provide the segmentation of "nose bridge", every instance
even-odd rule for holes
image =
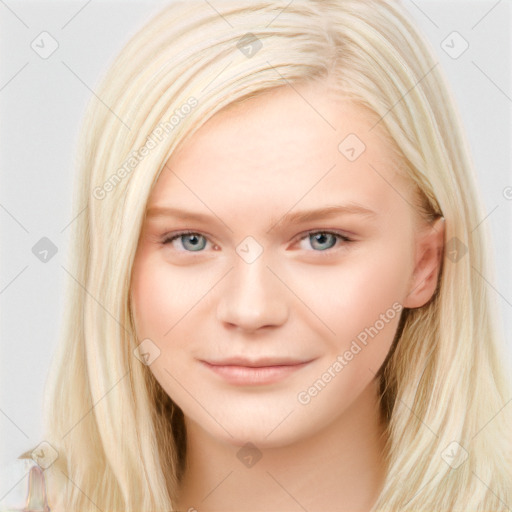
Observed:
[[[285,322],[288,315],[288,308],[285,290],[282,284],[268,268],[266,259],[263,254],[253,261],[248,262],[241,257],[235,263],[234,267],[225,281],[217,308],[217,317],[222,322],[235,325],[242,329],[251,330],[266,326],[276,326]]]

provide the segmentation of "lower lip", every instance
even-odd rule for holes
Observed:
[[[261,367],[253,367],[230,365],[213,365],[204,361],[201,361],[204,365],[218,375],[224,378],[228,383],[236,385],[262,385],[275,383],[285,378],[296,371],[306,366],[309,362],[293,365],[288,365]]]

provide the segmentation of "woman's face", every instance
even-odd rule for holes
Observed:
[[[379,136],[379,127],[365,112],[317,87],[284,87],[214,116],[169,160],[152,193],[133,268],[131,291],[138,339],[152,373],[185,415],[187,422],[226,442],[241,445],[249,440],[261,447],[286,444],[304,438],[343,419],[344,413],[375,384],[375,375],[390,349],[402,308],[422,306],[432,296],[437,278],[435,247],[441,230],[421,228],[414,212],[412,190],[395,172],[388,147]]]

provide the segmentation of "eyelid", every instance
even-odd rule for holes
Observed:
[[[310,235],[319,233],[326,234],[330,234],[335,236],[337,240],[343,242],[337,246],[339,247],[334,246],[323,251],[318,251],[312,250],[307,252],[310,252],[327,255],[342,249],[346,244],[356,241],[350,236],[349,236],[344,232],[339,231],[335,229],[311,229],[313,230],[308,230],[298,235],[294,239],[294,243],[299,242],[305,239]],[[198,235],[204,237],[209,242],[215,245],[209,238],[209,236],[199,231],[189,230],[183,230],[181,231],[171,232],[164,235],[161,241],[162,245],[166,245],[184,235]],[[192,254],[205,252],[203,250],[199,251],[190,251],[184,250],[178,252],[184,252]]]
[[[320,257],[327,257],[337,253],[338,251],[346,249],[347,244],[355,241],[355,240],[343,232],[333,229],[312,229],[314,230],[309,230],[297,236],[297,241],[299,242],[309,237],[310,235],[320,233],[325,234],[329,234],[334,235],[339,243],[332,247],[322,251],[312,250],[307,251],[308,253],[312,253],[320,255]]]
[[[216,245],[210,239],[208,235],[199,231],[189,230],[184,230],[180,231],[170,232],[162,236],[161,241],[161,245],[166,245],[177,239],[178,239],[182,236],[187,235],[198,235],[206,239],[210,244]],[[188,251],[184,250],[178,252],[185,252],[193,254],[195,252],[200,253],[205,251]]]
[[[313,234],[319,233],[330,234],[337,236],[347,241],[351,241],[353,240],[349,235],[344,232],[339,231],[335,229],[329,229],[318,229],[308,230],[296,236],[298,240],[302,240]]]

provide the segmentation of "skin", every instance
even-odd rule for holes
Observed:
[[[149,338],[161,352],[148,368],[184,413],[187,431],[187,465],[180,492],[178,510],[221,511],[369,510],[379,494],[385,476],[384,451],[385,433],[377,402],[378,382],[374,377],[389,351],[399,322],[399,314],[388,320],[373,338],[336,373],[331,365],[350,348],[353,340],[395,305],[411,308],[424,306],[435,291],[441,259],[444,229],[441,219],[428,226],[411,206],[414,200],[411,187],[395,172],[390,149],[367,113],[318,84],[281,88],[216,114],[168,161],[149,198],[148,208],[171,206],[209,215],[211,219],[202,221],[150,215],[145,219],[134,263],[131,290],[138,340]],[[260,386],[242,386],[229,383],[197,361],[239,355],[250,357],[281,356],[313,361],[276,383]],[[366,215],[351,213],[275,225],[286,213],[357,202],[375,213]],[[350,132],[358,135],[367,148],[355,161],[349,161],[337,147]],[[264,251],[249,264],[235,250],[250,235]],[[305,404],[297,399],[330,368],[334,377]],[[164,245],[164,239],[182,230],[192,230],[199,238],[182,237]],[[262,455],[251,468],[236,457],[242,447],[241,455]],[[352,239],[350,243],[332,236],[319,237],[318,231],[336,231]],[[257,448],[247,453],[247,441]]]

